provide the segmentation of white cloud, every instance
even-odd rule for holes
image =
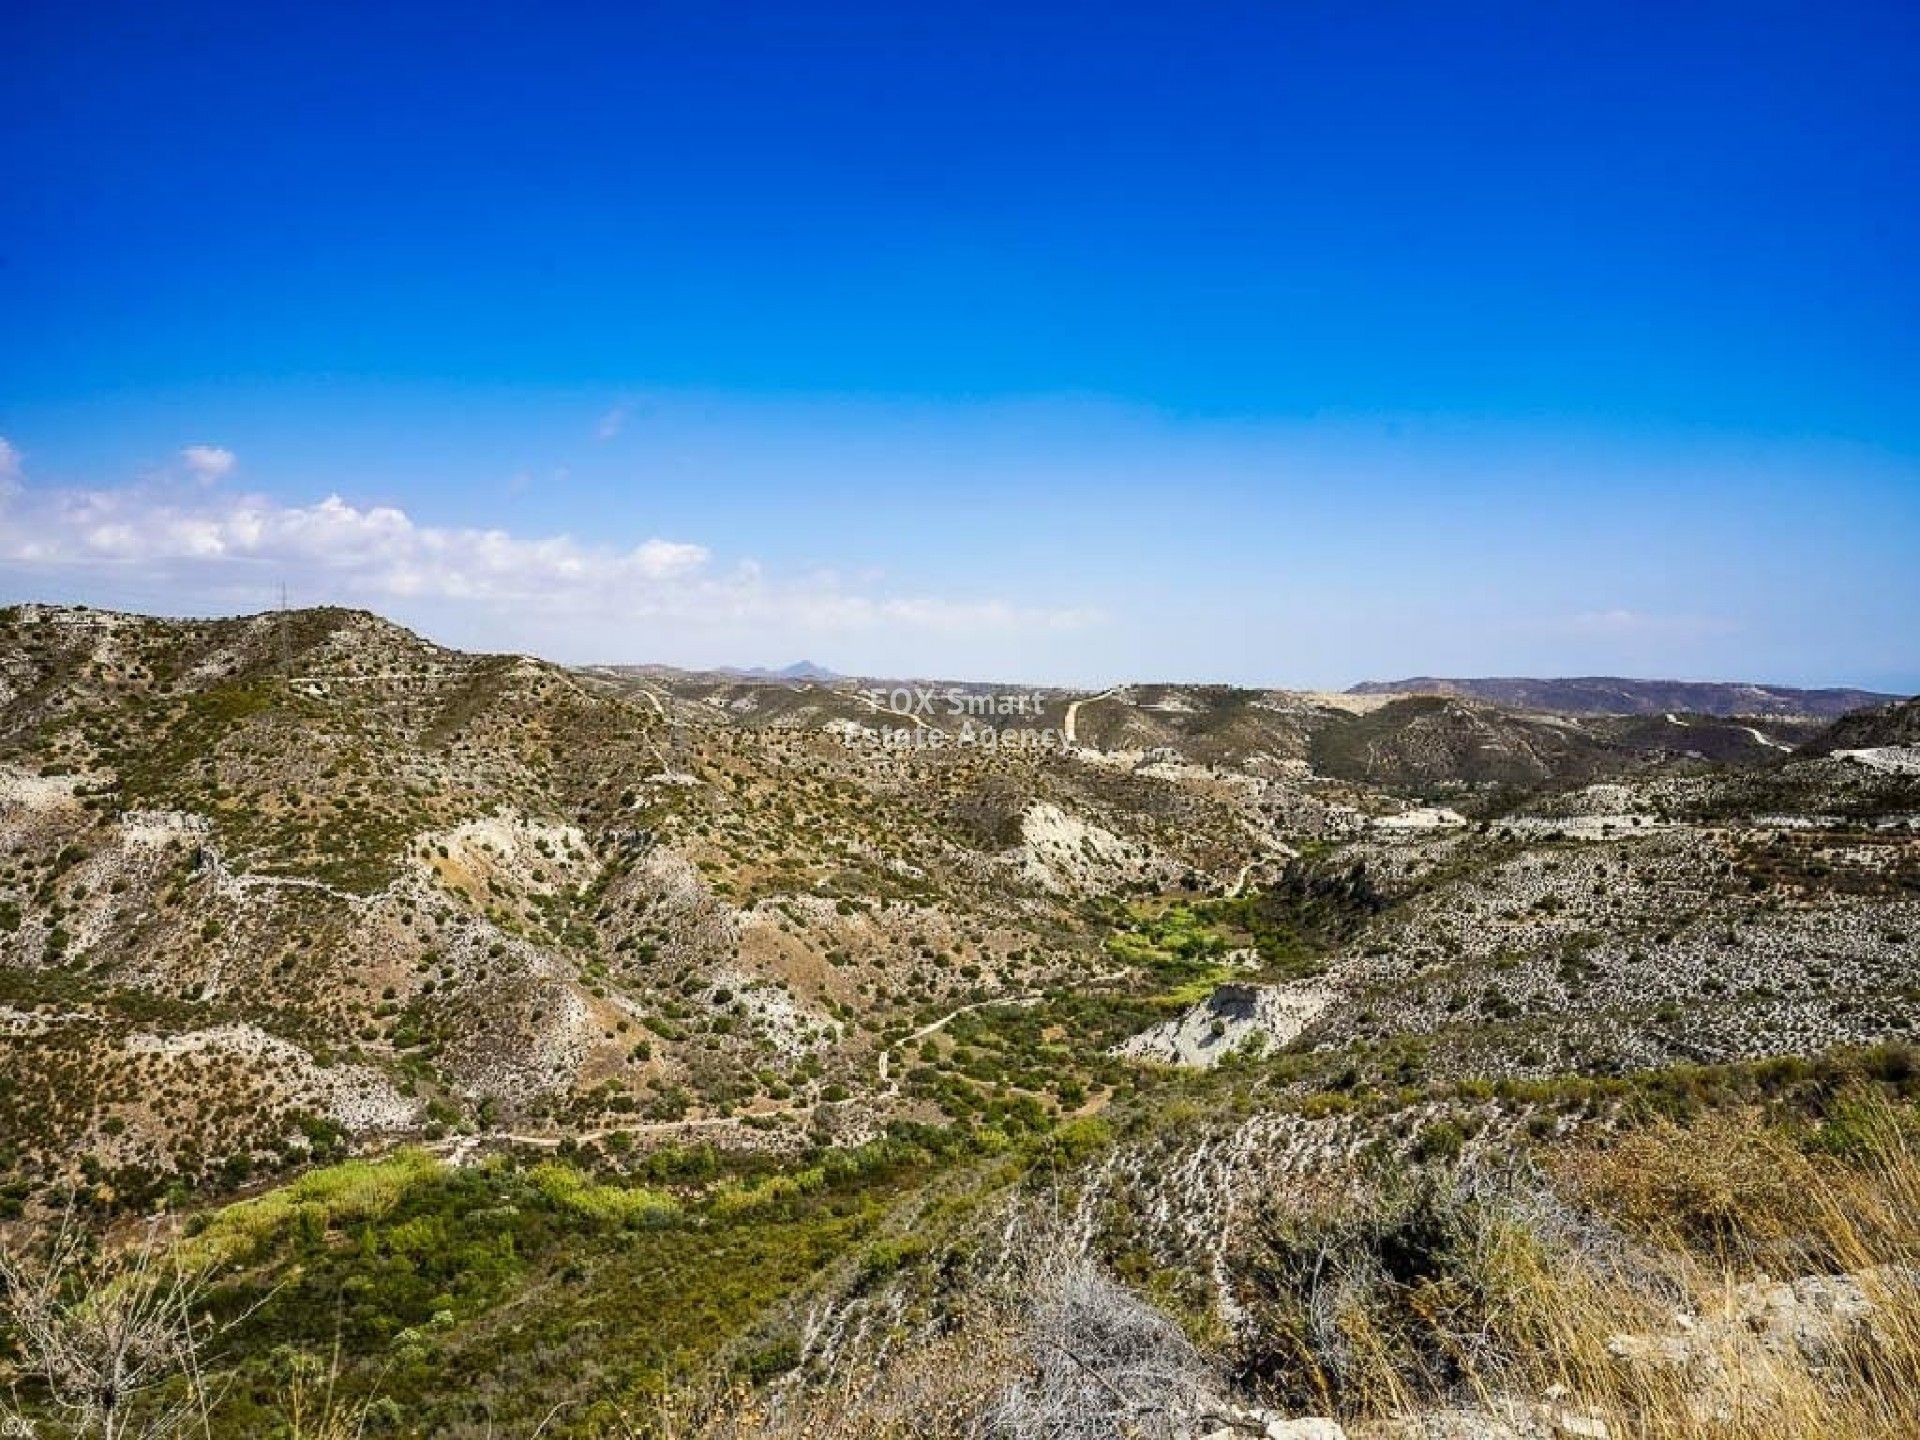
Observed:
[[[595,434],[598,440],[604,442],[615,438],[623,429],[632,411],[632,403],[623,401],[613,406],[604,414],[596,425]]]
[[[5,437],[0,436],[0,499],[4,499],[6,495],[17,487],[23,478],[22,460],[20,451]]]
[[[721,570],[706,545],[656,537],[629,547],[583,543],[568,535],[524,536],[506,530],[426,525],[398,506],[353,504],[335,493],[308,505],[288,505],[266,497],[153,483],[112,489],[16,491],[0,508],[0,562],[83,589],[89,577],[133,580],[184,609],[262,593],[263,586],[284,582],[297,594],[392,610],[416,602],[448,602],[469,620],[491,617],[521,633],[534,624],[541,634],[565,636],[587,628],[610,634],[642,621],[749,633],[766,628],[797,635],[877,631],[917,634],[1078,628],[1099,618],[1090,610],[1027,608],[1000,602],[868,593],[827,574],[776,578],[748,559]]]
[[[691,572],[703,566],[711,556],[705,547],[695,544],[674,542],[658,539],[650,539],[635,549],[633,556],[643,573],[651,578],[660,579]]]
[[[180,459],[189,475],[204,484],[211,484],[220,481],[233,471],[237,463],[237,456],[230,449],[208,445],[190,445],[181,450]]]

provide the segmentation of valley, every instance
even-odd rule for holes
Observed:
[[[1754,710],[1551,710],[1452,693],[1313,693],[1135,682],[1088,694],[1053,689],[995,724],[1057,735],[1050,745],[981,744],[963,705],[895,715],[857,678],[585,667],[447,651],[364,611],[312,610],[201,622],[29,605],[0,613],[0,1199],[20,1237],[74,1216],[100,1234],[160,1234],[202,1266],[230,1377],[209,1434],[286,1434],[288,1385],[322,1362],[367,1435],[821,1433],[820,1394],[860,1395],[832,1433],[888,1433],[888,1404],[1027,1435],[1011,1417],[1047,1367],[1016,1352],[1038,1296],[1160,1309],[1140,1321],[1179,1364],[1154,1384],[1224,1386],[1200,1408],[1233,1430],[1314,1418],[1379,1435],[1473,1399],[1479,1435],[1562,1434],[1513,1370],[1459,1356],[1412,1381],[1401,1344],[1435,1359],[1411,1318],[1388,1345],[1409,1392],[1388,1404],[1346,1339],[1273,1326],[1288,1285],[1273,1206],[1293,1196],[1295,1219],[1344,1196],[1412,1206],[1380,1166],[1433,1185],[1529,1185],[1590,1225],[1616,1200],[1551,1177],[1664,1126],[1741,1123],[1753,1147],[1868,1107],[1908,1135],[1920,1024],[1920,786],[1914,700],[1834,714],[1770,690]],[[888,726],[941,732],[945,743],[885,744]],[[53,1400],[19,1354],[29,1404]],[[1839,1273],[1804,1253],[1792,1273]]]

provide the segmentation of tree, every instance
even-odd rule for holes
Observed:
[[[204,1350],[213,1337],[213,1321],[196,1313],[203,1297],[204,1278],[184,1267],[155,1224],[135,1247],[115,1252],[94,1251],[71,1222],[63,1224],[43,1255],[0,1251],[0,1308],[24,1352],[26,1370],[43,1380],[53,1405],[67,1416],[75,1434],[109,1440],[163,1440],[206,1418],[212,1402],[204,1374]]]

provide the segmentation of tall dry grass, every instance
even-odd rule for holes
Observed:
[[[1920,1436],[1920,1166],[1912,1112],[1875,1098],[1854,1098],[1834,1107],[1839,1121],[1796,1132],[1751,1113],[1713,1116],[1692,1127],[1664,1124],[1557,1157],[1548,1187],[1482,1185],[1471,1176],[1402,1178],[1353,1194],[1323,1213],[1274,1217],[1241,1262],[1253,1324],[1237,1355],[1242,1380],[1271,1403],[1366,1422],[1400,1422],[1464,1402],[1522,1428],[1599,1422],[1613,1440],[1905,1440]]]
[[[1509,1422],[1517,1434],[1607,1433],[1611,1440],[1912,1440],[1920,1435],[1920,1159],[1912,1110],[1866,1096],[1834,1102],[1819,1126],[1787,1126],[1754,1113],[1712,1115],[1690,1126],[1662,1124],[1556,1154],[1544,1170],[1492,1180],[1482,1171],[1411,1170],[1332,1191],[1320,1205],[1269,1214],[1232,1261],[1245,1320],[1220,1369],[1242,1397],[1294,1414],[1337,1415],[1353,1436],[1421,1436],[1427,1421],[1468,1409]],[[855,1440],[991,1436],[1006,1430],[1009,1394],[1040,1394],[1062,1346],[1097,1361],[1101,1345],[1061,1331],[1038,1293],[1025,1305],[983,1307],[957,1332],[891,1348],[885,1361],[770,1411],[747,1391],[672,1434]],[[1133,1394],[1129,1375],[1087,1376],[1086,1393]]]
[[[1913,1111],[1869,1095],[1841,1099],[1818,1130],[1797,1133],[1750,1113],[1717,1117],[1691,1128],[1664,1126],[1567,1159],[1559,1173],[1570,1192],[1618,1221],[1659,1259],[1666,1282],[1682,1294],[1688,1324],[1667,1316],[1665,1329],[1632,1329],[1637,1293],[1616,1283],[1570,1288],[1559,1271],[1542,1274],[1541,1304],[1564,1307],[1561,1342],[1537,1352],[1518,1378],[1537,1393],[1557,1381],[1607,1419],[1613,1435],[1658,1440],[1909,1440],[1920,1435],[1920,1145]],[[1837,1295],[1861,1312],[1835,1317],[1820,1303]],[[1844,1282],[1809,1280],[1795,1294],[1795,1277],[1850,1277]],[[1656,1343],[1621,1343],[1621,1335],[1648,1337]]]

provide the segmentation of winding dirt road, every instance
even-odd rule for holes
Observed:
[[[1078,743],[1076,730],[1078,713],[1080,706],[1111,697],[1119,690],[1120,686],[1114,686],[1098,694],[1085,697],[1069,703],[1063,722],[1062,731],[1065,743],[1070,746]]]

